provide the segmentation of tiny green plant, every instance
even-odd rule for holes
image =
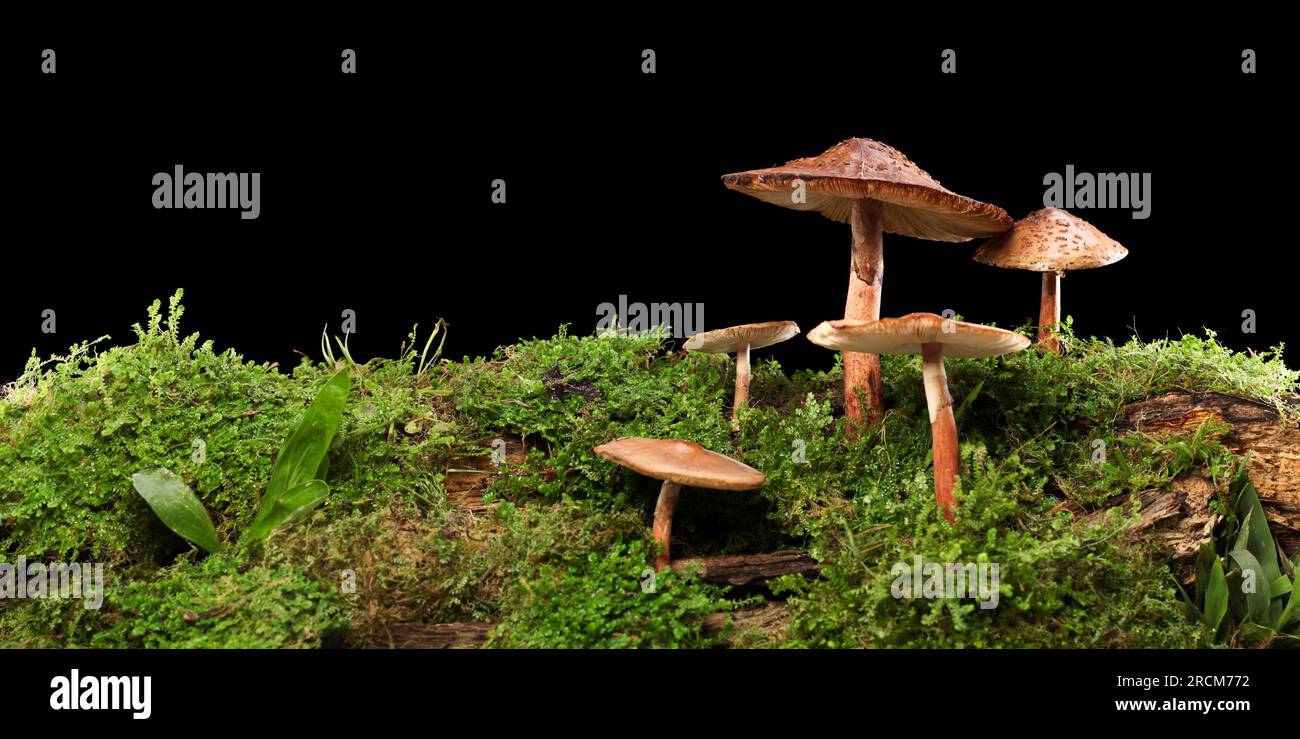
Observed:
[[[283,445],[272,469],[272,475],[253,522],[245,535],[252,541],[264,540],[276,529],[303,519],[328,496],[329,488],[323,479],[328,470],[328,450],[339,425],[350,388],[350,380],[346,369],[337,373],[322,388],[300,422]],[[210,517],[191,488],[165,467],[136,472],[132,477],[134,488],[169,529],[210,553],[220,552],[221,545]]]
[[[1190,621],[1202,624],[1213,641],[1300,646],[1300,582],[1296,567],[1279,549],[1269,530],[1267,520],[1256,491],[1246,474],[1244,461],[1231,486],[1230,492],[1235,504],[1224,539],[1227,556],[1220,558],[1212,541],[1203,544],[1196,564],[1194,598],[1182,591],[1183,602]]]

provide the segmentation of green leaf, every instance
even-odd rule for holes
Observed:
[[[328,484],[320,480],[311,480],[283,494],[270,515],[264,521],[265,530],[255,533],[249,532],[255,539],[264,538],[273,530],[292,524],[308,516],[329,494]]]
[[[1277,620],[1276,623],[1278,629],[1284,628],[1293,621],[1300,622],[1300,588],[1300,581],[1293,583],[1293,585],[1290,597],[1285,608]]]
[[[1206,593],[1206,601],[1203,615],[1205,624],[1216,634],[1227,612],[1229,595],[1224,572],[1220,559],[1216,555],[1211,566]]]
[[[1208,541],[1202,544],[1195,566],[1195,579],[1196,603],[1203,609],[1206,602],[1206,593],[1210,579],[1210,574],[1213,563],[1218,558],[1212,542]]]
[[[1201,611],[1192,600],[1177,577],[1173,577],[1174,582],[1181,596],[1180,600],[1184,607],[1189,623],[1195,623],[1202,620]]]
[[[264,495],[249,534],[255,540],[264,538],[278,525],[269,521],[276,513],[277,503],[285,493],[314,479],[325,459],[330,445],[341,421],[343,411],[350,389],[350,380],[347,370],[341,370],[325,384],[294,431],[282,447],[272,470],[271,480]]]
[[[1245,538],[1245,546],[1254,556],[1262,567],[1266,582],[1272,582],[1282,575],[1278,560],[1277,547],[1270,533],[1266,517],[1258,498],[1256,490],[1243,471],[1236,484],[1240,486],[1238,501],[1238,513],[1242,523],[1242,529],[1238,538],[1238,549],[1243,548],[1240,541]]]
[[[1278,598],[1292,592],[1292,585],[1290,580],[1285,574],[1270,583],[1269,594],[1271,598]]]
[[[1244,550],[1234,550],[1228,554],[1241,570],[1242,576],[1240,586],[1245,597],[1248,617],[1257,624],[1263,624],[1268,622],[1268,614],[1271,597],[1271,585],[1264,579],[1263,568],[1251,552]],[[1246,590],[1246,585],[1253,577],[1253,592]],[[1251,576],[1245,575],[1249,571]]]
[[[173,473],[164,468],[155,468],[138,472],[132,475],[133,486],[162,522],[172,531],[210,553],[217,553],[222,548],[211,519],[192,489]]]

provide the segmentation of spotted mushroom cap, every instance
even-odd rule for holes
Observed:
[[[869,138],[852,138],[839,143],[818,156],[794,160],[780,166],[724,175],[722,179],[726,187],[787,208],[816,211],[835,221],[848,223],[853,199],[870,199],[881,203],[884,232],[943,242],[959,242],[1004,232],[1012,225],[1012,220],[1002,208],[952,193],[896,149]],[[794,202],[795,179],[805,183],[805,202]]]
[[[723,490],[749,490],[762,486],[766,476],[757,470],[731,458],[708,450],[692,442],[682,440],[623,437],[592,449],[599,456],[652,478],[699,488]]]
[[[842,351],[897,355],[921,355],[924,343],[943,344],[943,355],[951,357],[990,357],[1019,351],[1030,345],[1030,338],[1000,328],[948,319],[932,313],[913,313],[900,317],[866,321],[845,319],[824,322],[808,333],[808,340],[826,348]]]
[[[733,353],[743,349],[747,344],[751,349],[757,349],[783,342],[800,333],[798,325],[791,320],[740,325],[701,333],[690,337],[683,345],[686,350],[710,353]]]
[[[1046,272],[1081,270],[1107,266],[1127,256],[1127,249],[1090,224],[1064,210],[1055,208],[1044,208],[1033,212],[1017,222],[1010,231],[991,238],[976,250],[973,258],[982,263],[1000,267]]]

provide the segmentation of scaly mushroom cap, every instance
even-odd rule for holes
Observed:
[[[1030,345],[1030,339],[1010,331],[993,327],[948,319],[932,313],[913,313],[901,317],[867,321],[844,319],[824,322],[808,333],[808,340],[832,350],[897,355],[921,355],[923,343],[942,343],[944,357],[990,357],[1019,351]]]
[[[1017,222],[1011,230],[990,239],[978,248],[974,255],[976,261],[994,266],[1044,272],[1067,271],[1096,268],[1114,263],[1127,255],[1127,249],[1090,224],[1064,210],[1055,208],[1044,208],[1033,212]]]
[[[752,349],[757,349],[783,342],[800,333],[799,327],[791,320],[740,325],[701,333],[690,337],[683,345],[686,350],[710,353],[734,353],[742,349],[747,345]]]
[[[842,142],[816,157],[797,159],[780,166],[724,175],[722,179],[726,187],[787,208],[817,211],[836,221],[848,223],[853,199],[871,199],[881,203],[884,232],[943,242],[959,242],[1003,232],[1011,226],[1012,220],[1002,208],[952,193],[894,148],[868,138],[853,138]],[[794,179],[805,182],[806,202],[796,204],[792,197]]]
[[[692,487],[722,490],[747,490],[759,487],[765,482],[765,475],[751,467],[728,457],[708,450],[692,442],[682,440],[623,437],[594,448],[595,453],[608,460],[649,477]]]

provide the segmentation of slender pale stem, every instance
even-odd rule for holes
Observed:
[[[670,481],[663,481],[654,514],[652,534],[654,539],[662,545],[661,551],[655,559],[655,571],[662,571],[670,562],[670,544],[673,514],[677,503],[681,486]]]
[[[1053,335],[1053,331],[1059,326],[1061,310],[1060,301],[1060,283],[1063,273],[1058,271],[1042,273],[1042,279],[1038,336],[1039,349],[1060,354],[1059,340]]]
[[[845,319],[876,320],[880,317],[881,294],[883,275],[883,236],[881,207],[875,200],[856,199],[851,202],[850,221],[853,236],[848,295],[846,300]],[[853,426],[861,426],[864,419],[869,423],[876,421],[882,412],[882,391],[879,355],[845,352],[843,357],[844,375],[845,415],[853,421]],[[860,390],[865,397],[865,410],[857,395]]]
[[[942,343],[924,343],[922,348],[924,385],[931,424],[936,504],[940,507],[950,523],[954,520],[953,509],[957,504],[953,492],[958,471],[959,453],[956,427],[944,364]]]
[[[746,345],[737,351],[736,358],[736,376],[732,417],[733,421],[732,427],[734,431],[739,431],[738,413],[741,407],[747,404],[749,393],[749,387],[751,379],[750,362],[750,346]]]

